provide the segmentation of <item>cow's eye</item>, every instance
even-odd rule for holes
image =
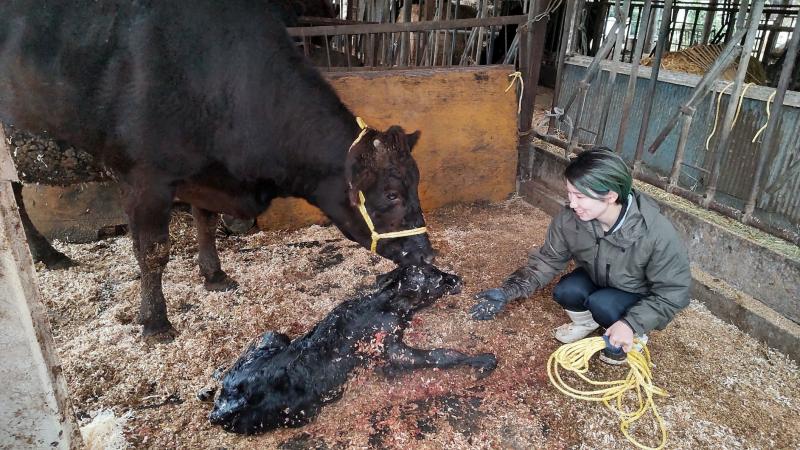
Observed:
[[[399,195],[395,192],[387,192],[385,195],[387,199],[387,200],[392,201],[397,200],[398,196]]]

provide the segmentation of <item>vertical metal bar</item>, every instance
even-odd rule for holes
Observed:
[[[645,43],[643,47],[644,51],[642,52],[650,55],[651,53],[653,36],[655,32],[655,20],[657,15],[655,11],[660,5],[653,5],[653,12],[650,18],[650,22],[647,27],[648,32],[645,38]]]
[[[528,33],[528,61],[527,70],[523,72],[523,78],[526,86],[522,94],[522,108],[520,114],[520,121],[525,128],[520,129],[525,132],[531,129],[540,72],[544,51],[546,33],[549,17],[546,16],[535,22],[527,21],[533,28]],[[543,0],[536,0],[532,4],[533,17],[544,12],[548,6]]]
[[[551,111],[557,106],[559,101],[566,56],[569,48],[568,37],[575,28],[575,22],[577,17],[576,2],[567,2],[564,17],[561,38],[559,42],[559,53],[557,65],[557,70],[555,87],[553,93],[553,97]],[[551,116],[548,127],[548,134],[552,134],[556,124],[556,116]]]
[[[744,211],[743,222],[751,221],[759,191],[761,187],[761,180],[768,156],[774,147],[778,136],[777,129],[781,119],[785,94],[792,76],[793,69],[797,61],[798,48],[800,47],[800,20],[796,20],[790,41],[787,47],[786,59],[781,72],[771,114],[760,146],[758,162],[751,189]]]
[[[685,152],[686,145],[694,114],[696,110],[694,107],[684,107],[681,109],[682,117],[682,126],[678,144],[666,191],[672,192],[673,188],[679,184],[679,179]]]
[[[656,52],[651,71],[650,82],[643,109],[642,120],[634,158],[633,171],[635,173],[639,172],[644,149],[645,142],[657,84],[661,61],[670,26],[670,19],[672,10],[673,0],[665,0],[656,48]]]
[[[598,145],[603,145],[606,126],[612,99],[615,88],[616,78],[619,68],[619,62],[622,56],[623,46],[623,40],[626,36],[627,13],[630,6],[631,0],[625,0],[622,8],[619,7],[620,0],[615,0],[615,15],[617,22],[621,24],[617,30],[615,48],[613,60],[607,81],[605,95],[602,105],[601,116],[595,142]]]
[[[686,26],[686,21],[688,14],[688,9],[684,9],[683,19],[681,23],[680,33],[678,35],[678,46],[677,50],[681,50],[683,46],[684,34]],[[675,16],[677,20],[677,15],[681,12],[680,8],[676,8]]]
[[[615,152],[620,153],[623,151],[625,136],[627,132],[630,113],[635,93],[636,85],[638,81],[638,77],[639,67],[644,45],[644,39],[638,39],[634,51],[625,99],[624,99],[619,130],[615,147]],[[645,29],[639,29],[636,34],[642,35],[650,31],[646,28],[650,23],[650,16],[652,12],[652,0],[645,0],[644,7],[640,12],[640,16],[639,25],[644,25]]]
[[[410,32],[403,32],[401,36],[400,56],[399,58],[401,67],[405,67],[409,52],[410,48]],[[411,23],[411,0],[403,0],[403,4],[401,10],[402,17],[405,23]]]
[[[699,16],[699,9],[693,9],[692,11],[694,12],[693,19],[692,27],[690,35],[689,46],[691,46],[695,45],[695,39],[698,22]]]
[[[704,18],[703,32],[702,37],[700,42],[705,45],[709,43],[708,42],[716,13],[716,7],[719,0],[709,0],[708,9]]]
[[[734,89],[730,96],[723,122],[720,138],[717,144],[709,181],[702,206],[707,207],[714,198],[716,194],[720,168],[724,156],[727,152],[735,114],[737,107],[738,99],[741,94],[748,66],[765,0],[756,0],[750,12],[750,19],[748,29],[743,48],[738,64],[737,73],[734,84]],[[743,0],[741,6],[744,10],[747,6],[748,0]]]
[[[578,145],[578,130],[581,124],[582,120],[583,111],[585,107],[586,99],[588,93],[589,85],[583,82],[579,85],[578,92],[581,99],[576,112],[576,118],[570,132],[568,148],[565,151],[567,156],[575,151]]]

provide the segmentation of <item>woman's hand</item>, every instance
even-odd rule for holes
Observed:
[[[609,327],[604,334],[609,337],[609,344],[616,347],[622,347],[623,351],[627,353],[631,350],[633,343],[634,332],[626,322],[619,320]]]

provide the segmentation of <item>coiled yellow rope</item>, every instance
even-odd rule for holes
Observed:
[[[592,337],[559,347],[550,357],[547,364],[548,376],[551,382],[559,391],[572,398],[589,401],[601,401],[621,418],[620,428],[624,436],[637,447],[642,449],[655,450],[663,448],[666,443],[667,435],[663,419],[659,414],[654,402],[654,395],[667,396],[666,392],[653,384],[649,351],[644,344],[637,340],[633,344],[641,346],[641,351],[633,350],[627,353],[627,362],[630,369],[625,379],[614,381],[598,381],[590,379],[585,375],[589,367],[589,359],[607,346],[602,337]],[[650,447],[642,444],[629,434],[629,426],[642,417],[649,409],[651,409],[661,433],[661,443],[656,447]],[[562,379],[559,367],[572,372],[589,384],[601,387],[594,390],[581,390],[571,387]],[[639,405],[635,411],[629,412],[623,410],[623,399],[629,390],[635,390]]]

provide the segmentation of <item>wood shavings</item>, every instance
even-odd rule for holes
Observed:
[[[376,275],[393,269],[393,265],[342,237],[336,228],[315,226],[292,232],[270,232],[222,238],[217,241],[223,269],[241,285],[235,292],[205,292],[196,263],[196,244],[190,216],[177,214],[171,226],[171,259],[164,276],[164,290],[171,319],[179,334],[171,344],[144,344],[135,321],[139,300],[138,271],[127,236],[84,245],[55,245],[82,265],[65,271],[39,270],[40,283],[77,416],[86,418],[91,410],[110,409],[118,416],[133,411],[124,435],[133,448],[478,448],[630,448],[613,417],[602,406],[573,401],[551,387],[545,373],[546,358],[558,347],[551,330],[567,319],[551,297],[552,284],[529,299],[512,303],[495,321],[473,322],[467,314],[476,292],[496,285],[526,260],[528,249],[542,242],[550,217],[517,198],[502,203],[451,206],[427,215],[438,266],[464,277],[463,293],[443,298],[416,316],[405,337],[409,346],[448,347],[472,353],[495,352],[500,365],[489,377],[476,381],[470,369],[422,370],[388,378],[373,366],[357,370],[345,385],[341,399],[326,406],[310,425],[249,437],[229,434],[207,422],[210,404],[196,400],[196,392],[214,383],[213,374],[234,361],[249,343],[266,330],[276,330],[294,337],[307,331],[341,301],[372,289]],[[671,394],[660,403],[672,448],[796,448],[800,440],[800,371],[795,363],[713,316],[694,301],[665,331],[652,333],[649,344],[655,364],[655,382]],[[621,369],[598,364],[592,369],[609,378],[622,376]]]

